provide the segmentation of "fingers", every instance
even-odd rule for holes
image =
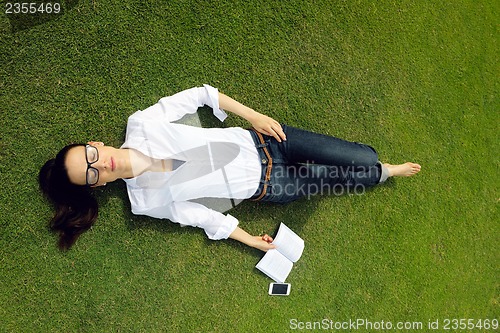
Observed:
[[[281,125],[280,124],[276,124],[276,125],[270,127],[269,134],[266,134],[272,136],[279,142],[286,141],[286,136],[282,129]]]
[[[273,123],[268,126],[266,127],[268,128],[262,128],[261,131],[265,134],[271,136],[272,136],[279,142],[286,141],[286,136],[280,124],[277,122],[273,120]]]
[[[282,128],[281,124],[280,124],[276,121],[274,121],[274,123],[271,127],[273,131],[272,133],[274,138],[279,142],[283,141],[282,140],[286,141],[286,136]]]
[[[274,249],[277,247],[273,244],[268,244],[266,251],[269,250]]]
[[[265,252],[267,252],[269,250],[277,248],[275,244],[272,244],[273,238],[270,236],[266,234],[265,235],[259,236],[255,236],[258,241],[257,242],[253,247],[254,247]]]
[[[256,130],[266,135],[274,137],[278,142],[286,141],[286,136],[282,128],[281,124],[274,119],[268,116],[258,113],[257,112],[257,117],[251,121],[252,124]]]
[[[262,240],[263,240],[268,243],[272,243],[273,242],[273,238],[270,236],[266,234],[262,236]]]
[[[284,141],[286,141],[286,136],[281,126],[281,125],[278,124],[278,130],[275,130],[275,134],[276,134],[280,137],[278,138],[277,139],[275,135],[274,137],[280,142],[281,142],[280,138],[281,139]]]
[[[275,249],[276,247],[276,245],[268,243],[264,243],[261,247],[260,249],[265,252],[269,251],[267,250]]]

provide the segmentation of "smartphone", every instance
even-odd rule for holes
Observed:
[[[287,296],[290,294],[291,284],[287,283],[270,283],[269,290],[269,295],[276,295]]]

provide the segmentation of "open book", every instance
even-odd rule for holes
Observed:
[[[272,244],[276,245],[276,249],[268,250],[262,259],[258,263],[255,267],[278,283],[284,283],[293,266],[293,263],[297,261],[301,256],[304,249],[304,241],[294,232],[282,223]]]

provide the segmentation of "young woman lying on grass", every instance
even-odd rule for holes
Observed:
[[[369,146],[286,126],[241,104],[208,85],[192,88],[162,99],[157,104],[129,116],[125,142],[120,148],[106,146],[100,142],[70,145],[63,148],[54,159],[47,161],[40,171],[39,180],[42,191],[54,204],[56,212],[50,223],[51,229],[59,233],[59,248],[68,250],[80,235],[94,224],[98,214],[98,206],[91,189],[119,179],[125,180],[133,214],[167,219],[181,224],[203,228],[209,238],[215,240],[231,238],[263,251],[274,248],[271,236],[253,236],[238,227],[238,219],[228,214],[223,214],[226,208],[209,208],[210,204],[200,203],[203,198],[240,200],[249,199],[253,200],[286,203],[304,196],[319,194],[338,194],[350,191],[358,193],[393,176],[412,176],[420,171],[420,165],[408,162],[400,165],[383,164],[379,162],[376,151]],[[220,122],[227,118],[224,109],[242,117],[253,125],[252,131],[241,128],[200,128],[174,123],[187,114],[193,114],[203,105],[209,105]]]

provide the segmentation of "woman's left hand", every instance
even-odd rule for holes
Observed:
[[[269,136],[273,136],[278,142],[282,142],[282,140],[286,141],[286,136],[279,122],[268,116],[255,112],[255,115],[249,120],[255,129],[261,133]]]
[[[261,133],[270,136],[272,136],[279,142],[286,140],[286,136],[282,129],[281,124],[272,118],[262,114],[246,106],[226,95],[219,92],[219,106],[223,109],[232,112],[237,115],[249,121],[256,130]]]

